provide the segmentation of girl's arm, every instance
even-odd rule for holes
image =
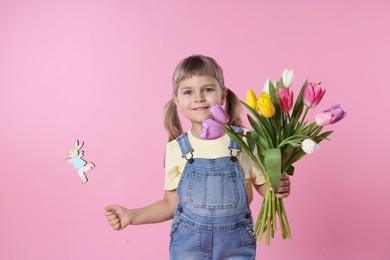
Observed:
[[[132,209],[128,209],[118,205],[109,206],[105,208],[106,212],[105,213],[107,219],[114,230],[120,230],[124,228],[129,225],[134,225],[156,223],[162,222],[167,220],[172,219],[173,215],[178,203],[178,198],[176,190],[168,191],[167,189],[164,194],[164,198],[149,205],[145,207],[141,208]]]
[[[264,197],[266,192],[267,186],[265,183],[260,185],[253,184],[253,185],[255,189],[258,193],[259,194]]]
[[[290,192],[290,183],[289,176],[285,173],[284,172],[281,176],[281,180],[279,189],[279,193],[275,196],[278,198],[285,198],[289,196]],[[255,190],[262,196],[264,197],[266,192],[267,186],[265,183],[261,185],[254,185]]]

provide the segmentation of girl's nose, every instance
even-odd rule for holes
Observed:
[[[203,97],[203,93],[197,93],[195,97],[195,102],[204,102],[205,100],[204,95]]]

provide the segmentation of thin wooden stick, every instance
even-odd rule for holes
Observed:
[[[97,189],[97,187],[91,183],[90,186],[92,186],[95,193],[99,199],[103,206],[103,208],[106,204],[101,192]],[[129,241],[126,236],[124,232],[122,231],[124,230],[119,230],[123,236],[126,241],[126,243],[129,243]]]

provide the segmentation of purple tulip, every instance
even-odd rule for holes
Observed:
[[[225,124],[229,122],[229,117],[225,110],[218,104],[214,104],[214,105],[210,107],[210,111],[212,115],[215,120],[222,124]]]
[[[278,88],[279,99],[280,101],[281,110],[282,112],[286,112],[290,111],[293,106],[293,92],[288,88]]]
[[[317,106],[323,97],[326,91],[321,88],[320,83],[307,83],[307,85],[304,91],[303,96],[303,101],[305,105],[309,108],[313,108]]]
[[[207,119],[202,122],[200,138],[205,140],[209,140],[216,139],[220,137],[224,134],[224,130],[221,123],[213,119]]]
[[[333,106],[329,109],[325,110],[321,113],[317,114],[316,117],[315,122],[316,120],[317,125],[321,126],[329,124],[333,124],[339,121],[345,117],[347,113],[338,105],[339,104]]]
[[[202,122],[200,138],[205,140],[209,140],[216,139],[220,137],[224,134],[223,124],[227,124],[229,121],[229,117],[227,113],[225,111],[218,103],[210,107],[210,112],[213,117],[213,119],[207,119]]]

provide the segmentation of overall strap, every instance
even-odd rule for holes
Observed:
[[[230,158],[233,162],[237,161],[237,157],[241,151],[241,148],[239,144],[232,139],[231,138],[229,147],[231,157]],[[234,131],[238,133],[243,133],[243,129],[239,127],[233,126],[233,125],[231,126]],[[233,154],[233,150],[237,150],[236,151],[235,155]]]
[[[237,143],[232,139],[230,141],[229,149],[232,149],[241,150],[241,148],[239,144]],[[238,133],[243,133],[243,129],[239,127],[233,126],[231,126],[234,131]]]
[[[177,141],[181,150],[182,156],[184,158],[191,163],[194,161],[193,156],[193,150],[188,138],[187,133],[183,133],[175,139],[177,140]],[[191,155],[188,155],[189,154]]]

